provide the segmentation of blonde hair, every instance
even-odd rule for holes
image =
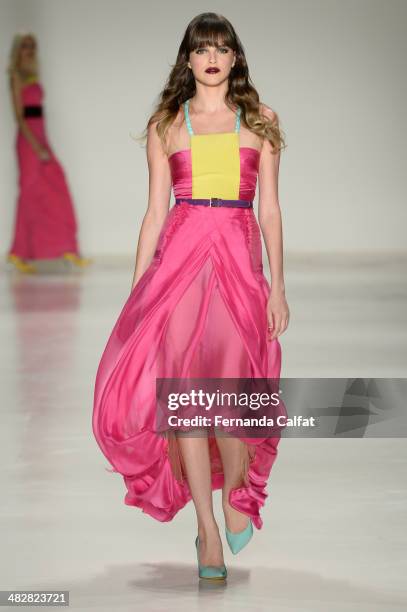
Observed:
[[[30,31],[23,32],[19,32],[15,34],[12,43],[9,57],[9,61],[7,69],[10,79],[14,74],[18,74],[19,77],[23,79],[25,75],[21,68],[19,61],[20,57],[21,44],[25,38],[29,37],[33,39],[36,45],[36,52],[31,67],[31,76],[39,77],[39,68],[37,56],[38,43],[35,35]]]

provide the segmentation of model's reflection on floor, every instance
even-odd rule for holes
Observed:
[[[7,408],[7,413],[14,413],[8,424],[13,430],[14,442],[10,450],[15,457],[15,463],[9,468],[14,469],[15,484],[25,482],[20,498],[22,506],[29,500],[35,503],[45,492],[36,486],[37,482],[60,480],[58,464],[52,460],[53,452],[63,452],[68,450],[64,436],[63,424],[69,417],[75,404],[76,390],[72,374],[75,370],[77,336],[81,294],[81,278],[73,276],[59,277],[32,277],[10,275],[9,290],[10,326],[8,330],[8,357],[6,365],[13,401]],[[56,439],[54,431],[59,429],[60,433]]]

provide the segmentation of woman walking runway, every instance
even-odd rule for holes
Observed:
[[[147,151],[150,175],[149,204],[140,235],[133,286],[103,352],[95,383],[93,430],[98,444],[114,470],[122,475],[127,489],[125,504],[138,507],[158,521],[171,521],[179,510],[192,499],[197,515],[197,536],[195,540],[200,578],[224,579],[227,574],[219,529],[213,513],[212,491],[221,488],[227,542],[233,553],[239,552],[251,538],[254,528],[262,529],[261,509],[267,496],[266,485],[277,454],[278,436],[246,440],[234,436],[202,435],[159,435],[156,423],[156,378],[278,378],[281,372],[281,348],[278,337],[288,325],[289,312],[284,291],[281,227],[277,190],[279,151],[283,144],[276,113],[259,101],[257,93],[250,83],[243,48],[231,24],[222,16],[208,12],[195,18],[187,28],[176,61],[157,108],[148,124]],[[271,265],[271,288],[263,272],[260,228],[252,207],[258,176],[260,189],[259,214]],[[167,210],[172,189],[175,197],[175,204]]]
[[[91,261],[80,255],[77,239],[77,223],[72,200],[64,171],[49,143],[45,125],[45,116],[43,103],[44,91],[39,79],[37,60],[37,42],[32,34],[15,35],[12,47],[9,71],[11,96],[18,129],[16,137],[16,147],[19,173],[18,178],[19,188],[14,223],[14,234],[8,256],[8,261],[21,271],[29,273],[37,271],[31,260],[62,258],[82,268]]]

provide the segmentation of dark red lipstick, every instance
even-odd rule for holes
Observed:
[[[206,68],[205,72],[210,73],[215,73],[219,72],[219,69],[215,67],[211,67],[207,69]]]

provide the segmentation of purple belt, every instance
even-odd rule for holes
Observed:
[[[241,200],[226,199],[218,198],[198,199],[188,198],[176,198],[175,204],[179,204],[182,202],[186,202],[190,204],[202,205],[212,207],[228,207],[249,208],[253,207],[253,201]]]

